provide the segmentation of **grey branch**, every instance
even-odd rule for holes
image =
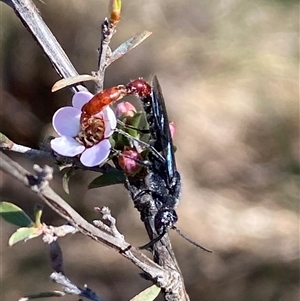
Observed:
[[[55,282],[63,286],[64,292],[68,294],[72,294],[84,297],[89,300],[94,301],[105,301],[98,296],[97,296],[95,292],[90,289],[85,285],[85,288],[83,289],[77,286],[70,281],[66,276],[61,273],[53,272],[50,276],[51,279]]]
[[[100,228],[105,231],[109,233],[115,237],[120,237],[118,238],[124,239],[124,237],[118,230],[116,226],[116,219],[112,216],[109,208],[108,207],[104,207],[100,208],[99,207],[95,207],[94,210],[102,215],[102,219],[105,220],[107,220],[109,224],[109,226],[105,224],[100,220],[94,220],[93,223],[96,227]]]
[[[44,185],[39,182],[37,177],[12,160],[4,154],[0,152],[0,169],[6,173],[9,174],[37,193],[41,200],[66,220],[81,233],[106,246],[117,251],[124,257],[132,262],[145,273],[158,286],[168,291],[173,292],[174,286],[177,287],[180,274],[176,271],[165,270],[150,259],[134,247],[128,243],[120,236],[116,237],[101,230],[88,222],[80,215],[66,202],[47,185]]]

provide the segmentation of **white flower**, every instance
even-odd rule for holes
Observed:
[[[60,108],[53,116],[52,123],[55,130],[60,136],[60,137],[51,140],[51,146],[54,151],[63,156],[72,157],[80,155],[80,160],[82,164],[88,167],[98,166],[105,161],[108,157],[111,149],[111,145],[108,139],[113,133],[117,123],[115,115],[111,108],[107,106],[100,112],[95,115],[91,116],[89,121],[94,121],[100,123],[102,126],[98,128],[93,127],[92,131],[97,131],[95,135],[97,137],[91,136],[91,132],[86,132],[86,129],[81,125],[80,118],[82,113],[81,109],[83,105],[90,101],[93,97],[93,94],[86,92],[78,92],[74,94],[72,101],[72,106],[64,107]]]

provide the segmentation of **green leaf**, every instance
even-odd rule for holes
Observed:
[[[55,92],[63,88],[83,82],[88,81],[95,81],[98,79],[94,76],[88,75],[78,75],[71,77],[62,79],[56,82],[53,86],[51,90],[53,92]]]
[[[118,125],[118,129],[119,129],[125,132],[130,136],[136,139],[138,139],[148,143],[149,141],[150,136],[148,133],[149,126],[146,120],[146,117],[144,112],[138,112],[131,116],[126,116]],[[118,150],[124,150],[124,146],[131,146],[133,141],[133,140],[129,138],[122,133],[118,132],[113,133],[113,138],[115,143],[114,148]]]
[[[134,128],[143,130],[147,128],[148,126],[146,119],[145,114],[144,112],[138,112],[134,114],[135,115],[131,118],[131,122],[130,125]],[[138,136],[139,132],[140,131],[128,128],[127,131],[131,136],[136,137]]]
[[[34,209],[35,223],[35,227],[37,227],[37,228],[41,226],[41,218],[43,210],[41,209],[43,209],[42,206],[38,205],[36,205]]]
[[[137,34],[122,44],[116,49],[114,50],[107,63],[107,67],[108,66],[115,61],[133,49],[146,39],[153,33],[148,31],[144,31],[142,32]]]
[[[35,294],[25,296],[19,299],[19,301],[27,301],[33,299],[47,298],[58,297],[62,297],[66,295],[66,293],[58,291],[52,291],[48,292],[43,292]]]
[[[65,172],[62,179],[62,186],[64,190],[68,195],[69,193],[69,181],[72,175],[73,176],[75,173],[75,171],[76,169],[72,167],[70,168],[65,168]]]
[[[68,169],[72,167],[73,165],[72,163],[68,164],[60,162],[56,162],[56,166],[57,166],[59,171],[65,171],[63,170]]]
[[[2,133],[0,131],[0,144],[1,148],[10,148],[12,146],[13,142],[6,136]]]
[[[150,136],[148,132],[149,128],[148,122],[147,121],[145,112],[136,112],[132,118],[131,116],[130,122],[126,122],[126,126],[122,129],[124,130],[129,134],[134,137],[144,141],[145,142],[149,142]]]
[[[20,208],[12,203],[6,202],[1,202],[0,205],[0,213],[3,218],[10,223],[21,227],[25,227],[32,226],[34,223],[26,213]]]
[[[126,178],[123,172],[118,170],[111,170],[113,171],[104,172],[106,173],[96,178],[89,184],[88,188],[91,189],[96,188],[103,187],[116,184],[121,184],[125,183]]]
[[[122,134],[117,132],[115,132],[112,137],[114,142],[113,143],[113,148],[116,150],[123,150],[125,146],[129,146],[131,145],[129,139]],[[117,154],[113,152],[112,153],[113,156]]]
[[[137,295],[132,299],[129,301],[151,301],[156,299],[156,298],[159,294],[161,290],[160,288],[155,285],[152,286],[146,289]]]
[[[38,228],[34,227],[27,227],[23,228],[20,228],[15,232],[12,234],[9,240],[9,246],[11,246],[15,244],[20,241],[26,241],[30,239],[34,238],[42,234],[42,230]]]

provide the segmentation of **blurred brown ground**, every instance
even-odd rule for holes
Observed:
[[[154,32],[151,37],[108,69],[106,80],[106,88],[141,76],[147,79],[153,74],[158,74],[164,93],[170,118],[176,122],[177,165],[182,176],[183,191],[178,211],[179,218],[178,227],[185,233],[215,253],[209,254],[196,249],[174,233],[170,234],[191,300],[220,301],[288,301],[299,300],[299,115],[298,31],[299,17],[298,0],[213,1],[205,0],[169,1],[124,0],[122,19],[112,44],[113,49],[139,31],[148,30]],[[11,9],[1,3],[1,131],[18,143],[35,147],[48,135],[52,134],[51,117],[59,107],[70,103],[71,93],[67,90],[51,93],[51,87],[58,77],[48,61]],[[86,283],[106,300],[127,300],[150,284],[138,277],[139,271],[119,255],[80,235],[59,240],[63,250],[67,274],[79,287]],[[107,13],[107,1],[85,0],[46,1],[37,4],[45,20],[69,56],[79,73],[88,73],[96,68],[101,22]],[[16,300],[22,295],[61,288],[49,281],[51,270],[47,253],[47,246],[38,239],[8,247],[7,242],[15,227],[1,220],[1,301]],[[97,175],[83,171],[71,180],[71,193],[69,197],[59,187],[61,178],[58,173],[52,185],[83,215],[90,220],[96,217],[92,210],[93,206],[108,205],[117,219],[120,230],[133,245],[141,245],[147,241],[143,226],[123,186],[87,191],[87,184]],[[35,196],[6,175],[1,175],[1,198],[18,204],[28,212],[32,212]],[[56,225],[63,223],[61,219],[45,208],[44,221]],[[9,154],[30,169],[34,162],[15,154]],[[73,295],[64,300],[78,300]]]

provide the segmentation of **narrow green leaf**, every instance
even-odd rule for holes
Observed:
[[[58,162],[56,163],[59,171],[64,171],[64,170],[72,167],[73,166],[72,162],[71,164],[68,164],[64,163]]]
[[[41,218],[43,210],[42,211],[42,206],[38,205],[36,205],[34,209],[35,223],[35,225],[37,228],[41,226]]]
[[[107,67],[108,66],[115,61],[133,49],[146,39],[153,33],[148,31],[144,31],[142,32],[137,34],[122,44],[116,49],[114,51],[109,59],[107,63]]]
[[[26,213],[20,208],[14,204],[9,202],[1,202],[0,205],[0,215],[8,222],[21,227],[25,227],[32,226],[34,223]]]
[[[58,297],[62,297],[66,295],[66,293],[58,291],[52,291],[48,292],[43,292],[35,294],[25,296],[19,299],[18,301],[25,301],[33,299],[47,298]]]
[[[3,148],[10,148],[13,144],[13,142],[6,136],[4,134],[0,132],[0,146]]]
[[[152,301],[156,299],[156,298],[159,294],[161,290],[160,288],[155,285],[152,286],[146,289],[137,295],[132,299],[129,301]]]
[[[143,126],[144,125],[143,122],[145,114],[142,112],[137,112],[139,113],[135,113],[134,115],[130,120],[130,125],[134,128],[139,129],[143,129],[142,125]],[[126,130],[130,135],[134,137],[138,137],[139,133],[137,130],[130,128],[126,129]]]
[[[114,170],[107,172],[106,173],[96,178],[89,184],[88,188],[90,189],[103,187],[112,185],[117,184],[121,184],[125,183],[126,178],[123,172],[118,170]]]
[[[20,241],[25,241],[36,237],[42,234],[42,230],[35,227],[26,227],[24,228],[20,228],[15,232],[12,234],[9,240],[9,246],[11,246],[15,244]]]
[[[71,167],[72,168],[67,168],[64,170],[65,172],[62,179],[62,186],[64,190],[68,195],[69,193],[69,181],[72,175],[73,176],[75,172],[75,169]]]
[[[125,146],[130,146],[132,142],[126,137],[122,134],[118,132],[115,132],[112,137],[114,140],[114,144],[113,148],[117,150],[123,150]],[[113,156],[117,154],[113,153],[112,153]]]
[[[111,148],[114,149],[115,147],[116,142],[115,141],[114,136],[116,133],[113,134],[113,135],[109,137],[109,141],[111,145]],[[112,151],[110,155],[111,157],[112,153]]]
[[[68,86],[74,85],[81,82],[90,81],[95,81],[98,79],[94,76],[88,75],[77,75],[75,76],[59,80],[53,86],[51,90],[53,92],[55,92],[59,90]]]

